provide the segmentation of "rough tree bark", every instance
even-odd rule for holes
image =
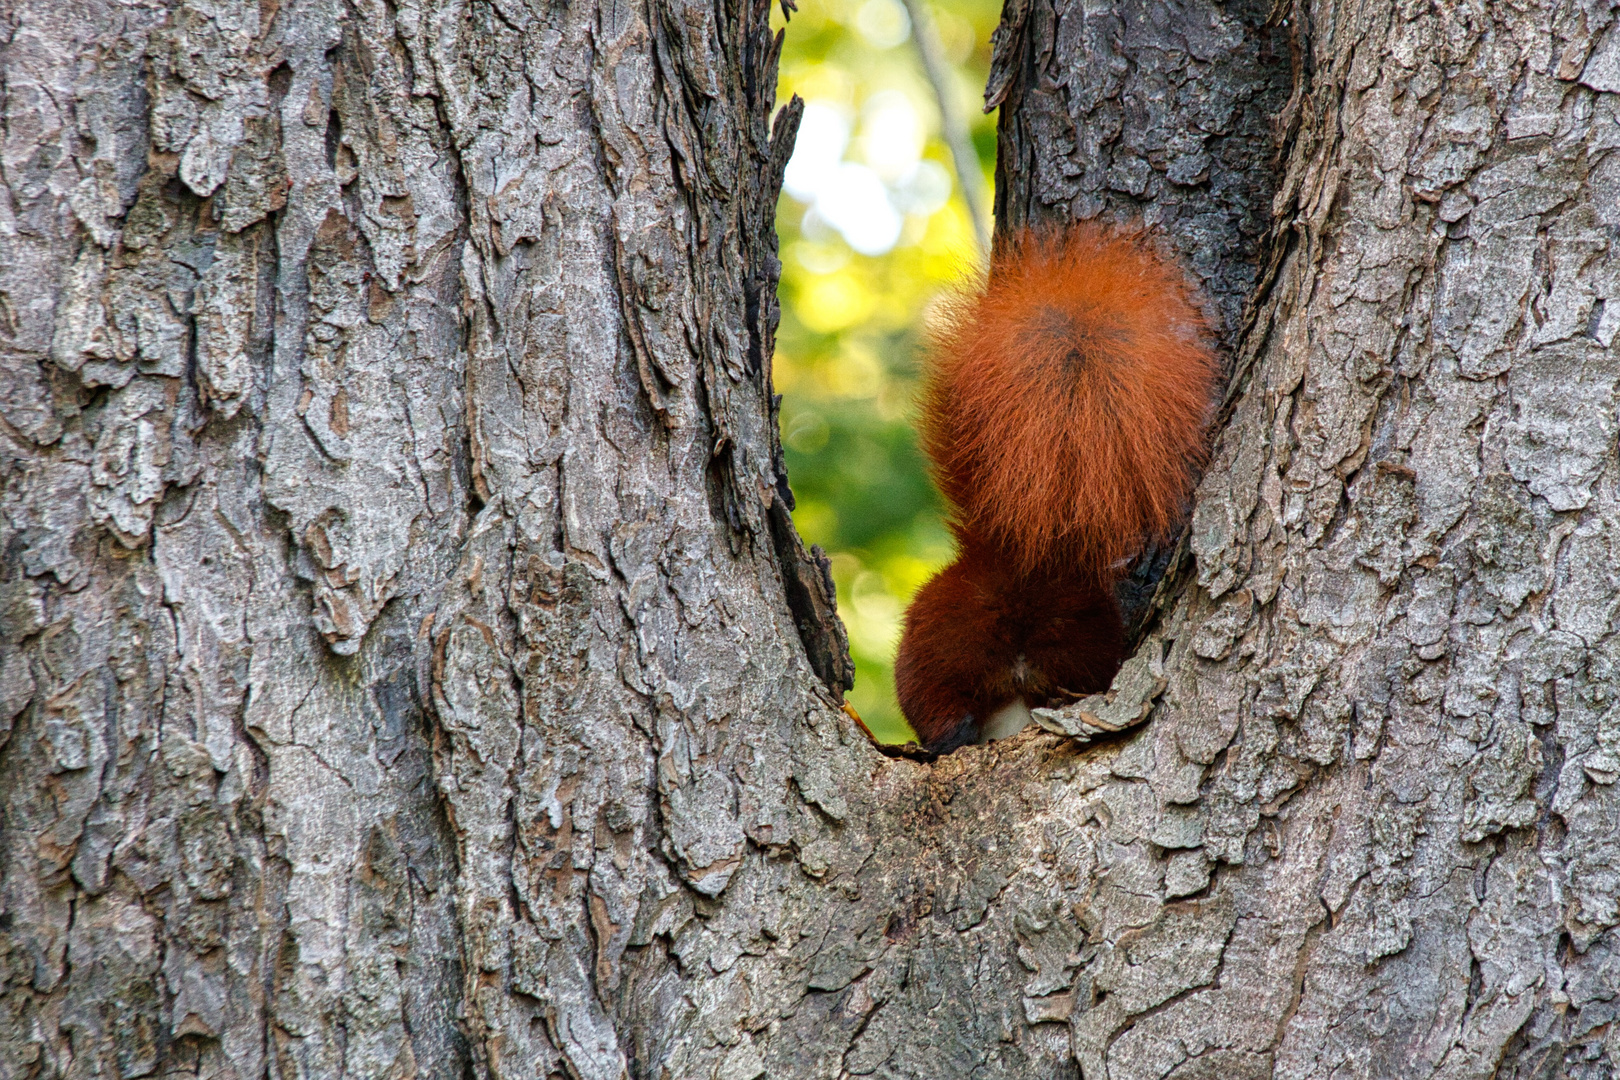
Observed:
[[[1614,243],[1620,223],[1620,26],[1596,4],[1176,3],[1011,0],[998,39],[991,98],[1002,101],[1001,226],[1142,212],[1189,256],[1233,362],[1233,393],[1191,527],[1115,693],[1040,715],[1046,729],[932,762],[879,754],[834,703],[846,669],[821,567],[792,534],[770,400],[776,185],[797,117],[789,107],[770,131],[775,59],[763,4],[371,0],[16,0],[5,6],[0,205],[0,537],[0,1076],[419,1077],[1448,1077],[1611,1076],[1620,1062],[1620,721],[1614,687],[1620,546]]]

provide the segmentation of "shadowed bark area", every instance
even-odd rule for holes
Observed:
[[[1206,284],[1235,377],[1225,429],[1144,643],[1109,693],[1039,716],[1046,729],[932,762],[882,756],[835,704],[847,670],[824,573],[791,531],[770,391],[776,190],[798,114],[771,119],[775,56],[764,5],[187,1],[147,6],[36,0],[3,11],[0,250],[0,1076],[423,1077],[1605,1077],[1617,1069],[1620,724],[1613,699],[1620,509],[1614,330],[1620,31],[1599,7],[1475,7],[1008,4],[991,89],[1004,103],[999,225],[1141,213]]]

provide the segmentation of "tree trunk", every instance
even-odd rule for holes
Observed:
[[[1620,222],[1620,30],[1598,6],[1184,3],[1011,0],[998,39],[991,98],[1003,102],[1000,227],[1140,212],[1181,249],[1206,287],[1235,375],[1213,463],[1133,657],[1110,694],[1039,715],[1045,729],[934,761],[880,754],[835,704],[848,673],[823,567],[792,533],[771,397],[776,189],[798,115],[787,107],[769,131],[776,61],[764,4],[169,0],[16,0],[6,7],[0,248],[0,529],[0,1076],[471,1077],[1605,1077],[1620,1069],[1620,704],[1614,700],[1620,535],[1614,239]]]

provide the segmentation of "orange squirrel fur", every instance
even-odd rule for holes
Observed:
[[[1141,232],[1085,223],[1055,235],[1026,234],[1005,245],[992,260],[987,287],[953,297],[932,346],[923,388],[921,439],[940,489],[952,506],[959,558],[920,589],[908,611],[894,671],[900,706],[925,748],[941,754],[984,737],[991,718],[1009,706],[1031,707],[1106,688],[1125,656],[1125,637],[1112,587],[1127,562],[1151,539],[1166,537],[1182,516],[1201,461],[1220,370],[1184,273],[1156,253]]]

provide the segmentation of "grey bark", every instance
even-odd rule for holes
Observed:
[[[1003,99],[1000,225],[1142,212],[1203,279],[1235,375],[1225,426],[1142,647],[1109,694],[1038,715],[1046,729],[935,761],[880,755],[835,704],[847,672],[822,568],[792,534],[771,402],[775,188],[797,113],[768,129],[775,59],[762,5],[187,1],[145,5],[37,0],[5,7],[0,205],[0,529],[0,1076],[1045,1077],[1612,1076],[1619,1056],[1620,716],[1613,700],[1620,510],[1614,331],[1620,29],[1599,6],[1128,4],[1010,3],[990,90]]]

